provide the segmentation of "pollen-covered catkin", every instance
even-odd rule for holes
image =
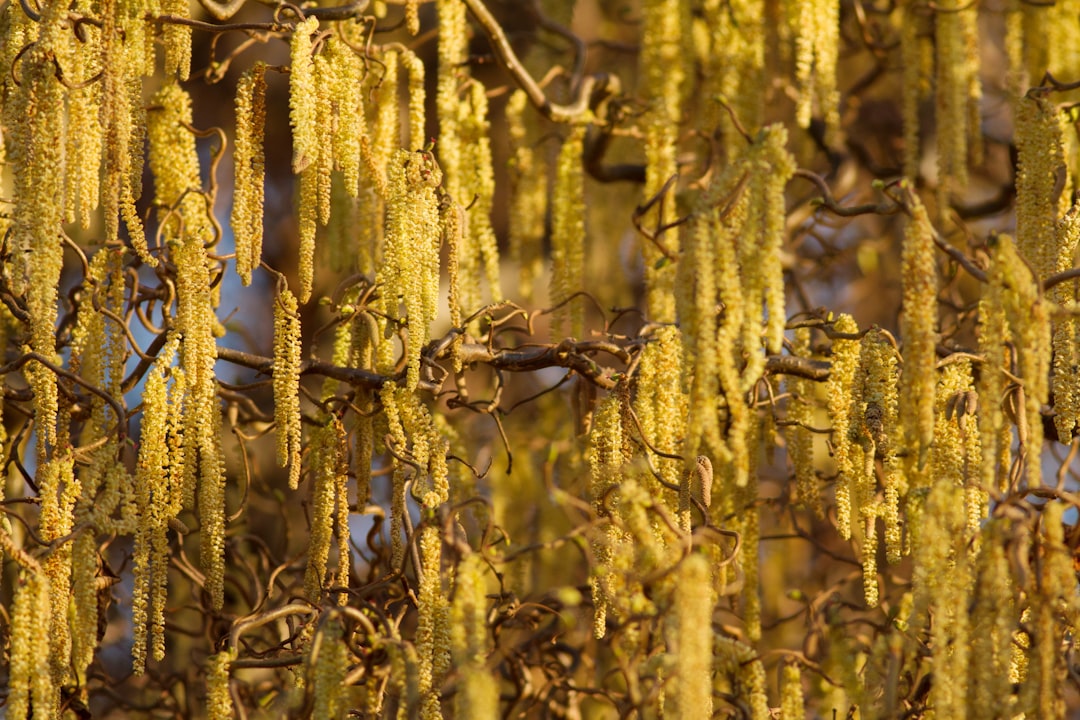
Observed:
[[[317,160],[320,150],[319,126],[317,122],[317,81],[312,53],[312,35],[319,27],[319,20],[312,15],[300,22],[293,31],[290,47],[290,64],[289,81],[290,123],[293,135],[292,171],[299,174]]]
[[[492,717],[497,714],[498,700],[498,689],[494,676],[485,666],[487,655],[489,650],[485,572],[487,566],[479,555],[470,554],[459,565],[455,574],[455,588],[451,610],[451,646],[454,663],[460,674],[459,687],[454,699],[454,706],[457,717]]]
[[[584,174],[581,162],[586,126],[575,126],[564,141],[557,163],[554,195],[552,199],[552,260],[550,300],[553,305],[564,304],[555,312],[552,327],[553,337],[561,336],[568,324],[570,337],[581,338],[584,333],[584,303],[579,299],[570,300],[571,295],[583,289],[583,280],[585,253],[585,219]]]
[[[795,477],[795,495],[798,503],[804,507],[811,508],[819,515],[823,514],[821,498],[817,488],[813,449],[813,436],[810,428],[814,427],[814,404],[815,384],[809,380],[798,378],[789,378],[787,382],[791,392],[791,396],[788,402],[787,418],[790,424],[787,430],[788,452]],[[800,357],[810,357],[811,353],[809,328],[800,328],[795,331],[794,354]]]
[[[907,223],[903,242],[901,275],[903,291],[900,321],[904,353],[899,402],[904,441],[909,453],[913,453],[920,469],[925,466],[934,436],[934,403],[937,330],[937,287],[933,235],[934,231],[925,207],[916,195],[911,193],[911,216]]]
[[[406,388],[411,390],[417,387],[420,377],[420,357],[438,309],[440,230],[439,205],[435,190],[444,176],[429,152],[398,150],[388,167],[388,189],[385,247],[385,261],[377,276],[377,283],[385,286],[383,312],[392,319],[404,319],[408,331]],[[404,305],[404,318],[400,311]]]
[[[57,709],[59,698],[52,683],[52,674],[49,664],[51,613],[49,581],[43,573],[24,569],[15,591],[10,620],[10,651],[8,667],[8,691],[5,716],[13,718],[26,718],[32,703],[35,710],[34,717],[50,718],[59,716]]]
[[[282,285],[274,304],[274,356],[273,379],[275,421],[277,428],[277,460],[279,467],[289,467],[289,487],[296,490],[300,474],[301,432],[300,399],[301,341],[301,327],[297,301],[289,289]]]
[[[310,646],[310,669],[314,702],[311,717],[337,720],[343,717],[349,701],[342,690],[349,663],[349,653],[341,620],[338,615],[332,614],[321,626]]]
[[[838,533],[845,539],[849,539],[852,533],[851,522],[851,483],[855,475],[857,464],[861,464],[861,454],[851,437],[853,419],[850,400],[854,391],[859,362],[860,350],[859,340],[854,337],[858,332],[858,326],[850,315],[842,314],[833,325],[833,332],[850,337],[833,339],[831,371],[827,383],[828,410],[832,425],[833,452],[838,472],[836,491]]]
[[[234,195],[231,219],[236,250],[236,269],[244,285],[250,285],[252,272],[260,263],[262,246],[265,163],[263,144],[265,119],[266,66],[262,62],[257,64],[244,73],[237,85],[236,98],[236,126],[234,156]]]
[[[209,720],[231,720],[234,716],[234,709],[229,688],[231,668],[231,664],[237,657],[236,651],[232,649],[227,649],[214,654],[208,659],[206,669],[206,715]]]
[[[673,191],[664,189],[669,180],[678,173],[676,159],[679,128],[682,112],[680,102],[686,77],[685,61],[687,56],[683,31],[686,26],[684,15],[688,5],[680,0],[647,0],[642,6],[643,24],[640,70],[643,81],[642,93],[648,104],[644,119],[646,168],[643,202],[649,202],[663,190],[670,196],[655,204],[656,211],[645,215],[647,227],[661,228],[670,225],[677,215]],[[645,241],[642,246],[646,283],[646,299],[648,315],[655,322],[672,322],[675,318],[674,286],[676,269],[666,258],[656,243]],[[670,230],[660,231],[656,240],[671,252],[678,252],[678,235]]]
[[[1016,123],[1017,164],[1016,183],[1016,249],[1029,263],[1037,279],[1042,280],[1054,272],[1058,260],[1057,223],[1059,207],[1067,179],[1067,173],[1062,142],[1062,130],[1057,109],[1045,93],[1035,90],[1018,100]]]
[[[712,586],[708,561],[701,554],[692,554],[681,563],[676,571],[676,583],[673,600],[671,639],[668,646],[675,652],[674,687],[669,698],[676,716],[704,718],[713,716],[712,678],[713,634],[710,630],[713,609]]]

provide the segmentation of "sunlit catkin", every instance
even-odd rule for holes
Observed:
[[[920,104],[931,89],[931,70],[923,60],[931,46],[929,26],[932,14],[925,11],[924,7],[915,0],[906,0],[900,5],[899,24],[901,62],[903,135],[903,175],[914,182],[919,176],[919,164],[922,156],[920,138]]]
[[[301,328],[297,300],[283,284],[274,303],[274,357],[273,378],[275,422],[277,427],[277,460],[279,467],[289,467],[289,484],[291,489],[296,489],[300,474],[301,430],[300,404]]]
[[[491,222],[491,215],[495,184],[489,135],[488,104],[484,86],[474,79],[468,90],[468,104],[464,107],[460,125],[462,179],[456,198],[464,198],[470,206],[467,210],[468,220],[464,244],[458,252],[461,266],[460,285],[463,306],[471,311],[479,307],[481,300],[481,277],[485,278],[491,300],[496,303],[502,299],[500,284],[499,259],[496,237]]]
[[[1056,223],[1059,205],[1067,179],[1067,170],[1063,153],[1061,125],[1056,107],[1042,91],[1032,91],[1018,101],[1016,123],[1016,139],[1018,158],[1016,185],[1017,208],[1016,213],[1016,248],[1027,261],[1040,281],[1054,272],[1058,259],[1058,244],[1056,240]]]
[[[904,355],[900,394],[900,418],[903,425],[904,444],[909,454],[913,452],[920,468],[924,466],[933,441],[935,374],[937,331],[937,286],[933,236],[934,231],[925,208],[916,195],[912,194],[909,220],[904,235],[901,272],[903,295],[900,318]]]
[[[1059,442],[1069,443],[1080,421],[1080,321],[1073,315],[1054,318],[1052,342],[1053,374],[1054,423]],[[1056,272],[1062,272],[1071,268],[1080,237],[1080,206],[1073,205],[1057,225],[1058,249]],[[1061,306],[1074,302],[1076,295],[1076,283],[1061,283],[1051,290],[1051,298]]]
[[[170,501],[173,491],[169,484],[183,482],[173,466],[169,445],[169,413],[177,409],[168,402],[166,373],[175,359],[180,338],[174,333],[169,339],[148,374],[143,395],[143,412],[140,447],[136,469],[135,498],[142,521],[135,534],[134,573],[132,596],[133,669],[136,674],[144,672],[148,637],[152,637],[154,644],[162,644],[164,587],[157,588],[164,582],[166,569],[156,566],[168,562],[166,533],[168,519],[175,516],[177,510]],[[167,551],[165,557],[154,549]]]
[[[723,678],[725,691],[741,699],[747,707],[747,716],[753,720],[767,720],[772,717],[766,693],[766,675],[761,659],[752,647],[735,639],[717,634],[714,638],[714,672]]]
[[[439,0],[436,4],[439,28],[438,39],[438,75],[436,104],[439,121],[439,159],[445,174],[445,187],[453,199],[466,204],[471,199],[461,197],[462,177],[461,163],[463,151],[460,126],[463,113],[459,91],[468,77],[468,28],[465,3],[461,0]]]
[[[788,453],[795,476],[795,496],[798,503],[807,508],[812,508],[819,516],[823,514],[821,498],[817,488],[813,450],[813,436],[811,429],[814,425],[814,382],[799,378],[789,378],[787,382],[791,395],[788,404],[787,420],[790,424],[786,430]],[[801,328],[795,331],[794,353],[801,357],[809,357],[811,353],[810,342],[810,329]]]
[[[840,3],[835,0],[814,0],[810,2],[790,2],[793,29],[795,34],[795,68],[798,97],[796,105],[796,120],[799,126],[805,128],[809,127],[816,104],[829,135],[835,133],[839,125],[839,94],[836,87],[836,69],[839,46],[840,26]]]
[[[576,125],[565,139],[557,161],[554,195],[552,199],[552,260],[550,300],[554,306],[566,302],[554,315],[552,332],[555,337],[561,336],[568,323],[570,337],[582,338],[584,333],[584,305],[579,299],[569,300],[570,296],[583,288],[585,249],[585,219],[584,174],[582,166],[582,151],[586,128]]]
[[[335,614],[322,623],[310,646],[309,663],[314,703],[311,717],[337,720],[343,716],[347,708],[348,700],[343,691],[343,685],[349,662],[349,653],[340,617]]]
[[[643,201],[648,202],[660,193],[669,179],[677,174],[676,156],[680,122],[682,115],[681,101],[682,85],[686,79],[685,60],[687,54],[683,34],[686,4],[678,0],[648,0],[642,6],[643,22],[642,45],[639,62],[643,85],[641,93],[649,104],[644,118],[646,171]],[[674,285],[676,272],[673,264],[667,261],[657,245],[646,240],[642,245],[646,278],[646,296],[648,316],[655,321],[670,322],[675,319]],[[669,225],[677,215],[673,193],[662,202],[655,203],[656,211],[646,215],[647,225],[658,228]],[[673,252],[678,252],[678,238],[676,232],[660,231],[657,241]]]
[[[533,288],[542,271],[542,251],[548,195],[548,173],[543,154],[532,147],[533,139],[529,132],[532,113],[525,92],[518,90],[511,95],[506,107],[507,132],[513,156],[508,165],[510,189],[509,260],[519,266],[519,283],[518,292],[524,300],[533,299]]]
[[[224,549],[224,497],[225,475],[221,446],[221,418],[217,397],[217,380],[214,372],[217,350],[214,334],[215,316],[211,285],[211,262],[205,247],[214,240],[205,198],[189,190],[201,187],[198,158],[193,135],[187,128],[191,122],[191,99],[177,84],[169,83],[161,88],[152,99],[148,131],[150,142],[149,164],[154,176],[158,204],[161,208],[161,233],[177,269],[176,288],[178,303],[176,326],[182,337],[181,360],[189,392],[184,422],[185,483],[198,484],[200,519],[201,560],[206,579],[206,588],[214,607],[220,608],[223,601]]]
[[[986,710],[1008,708],[1013,702],[1009,672],[1012,655],[1012,638],[1016,628],[1015,601],[1016,590],[1011,582],[1005,544],[1008,532],[1003,519],[988,522],[982,531],[981,551],[976,566],[971,615],[971,625],[977,630],[972,634],[971,659],[967,681],[967,706],[970,717],[987,717]]]
[[[803,690],[800,669],[796,663],[788,663],[783,666],[781,677],[781,697],[780,720],[802,720],[805,716],[805,708]]]
[[[426,146],[425,122],[426,112],[425,70],[423,62],[416,54],[404,48],[400,53],[400,64],[405,69],[408,80],[408,144],[405,149],[410,150],[418,150]]]
[[[294,174],[298,174],[318,159],[319,151],[319,127],[317,123],[317,82],[312,54],[312,35],[319,27],[318,19],[313,16],[302,20],[294,29],[290,46],[290,71],[289,76],[290,122],[293,132],[293,144],[292,167]]]
[[[384,264],[377,275],[377,282],[385,287],[384,312],[392,318],[404,319],[408,332],[406,389],[414,389],[419,382],[421,353],[436,314],[439,282],[439,247],[441,239],[438,202],[435,192],[443,177],[439,167],[428,152],[399,150],[388,166],[388,191]],[[404,318],[400,307],[404,305]]]
[[[265,173],[265,162],[263,146],[265,118],[265,64],[258,63],[243,74],[237,86],[236,97],[236,125],[234,149],[234,192],[231,220],[236,251],[236,269],[244,285],[250,285],[252,271],[260,264],[263,232],[263,212]]]
[[[57,688],[53,687],[51,670],[49,665],[50,591],[48,579],[38,572],[23,571],[15,590],[10,620],[10,644],[8,668],[8,690],[5,710],[6,716],[15,719],[27,718],[32,702],[35,720],[59,717]]]
[[[1041,287],[1009,237],[1000,235],[997,240],[992,259],[990,278],[990,293],[999,292],[1010,334],[1015,339],[1019,374],[1023,384],[1023,408],[1018,408],[1017,417],[1022,443],[1027,455],[1026,461],[1027,479],[1030,487],[1040,486],[1042,473],[1040,459],[1043,443],[1043,430],[1041,408],[1048,400],[1048,381],[1051,347],[1048,308],[1042,297]],[[1003,336],[997,342],[1004,342]]]
[[[440,688],[444,675],[450,664],[451,641],[447,595],[442,582],[442,538],[440,530],[433,525],[427,525],[419,531],[419,553],[422,565],[418,598],[418,614],[415,644],[419,658],[419,687],[421,706],[420,714],[421,720],[437,720],[442,718],[440,706]]]
[[[854,476],[856,461],[862,458],[854,456],[855,446],[851,439],[852,421],[850,399],[854,390],[860,355],[859,340],[850,337],[833,339],[831,371],[827,383],[828,410],[832,425],[833,453],[838,472],[836,493],[838,533],[845,539],[851,538],[851,482]],[[858,326],[849,314],[840,315],[833,325],[834,332],[850,336],[858,334]]]
[[[604,500],[608,493],[619,484],[623,465],[630,457],[624,432],[622,406],[618,392],[611,392],[601,403],[596,412],[589,440],[588,458],[590,465],[590,497],[594,510],[601,515],[605,515]],[[595,637],[602,638],[606,632],[606,617],[612,600],[610,588],[605,580],[611,573],[612,551],[608,539],[598,533],[592,544],[596,567],[590,580],[594,607],[593,629]]]
[[[701,554],[692,554],[682,562],[677,570],[673,604],[672,636],[668,647],[675,655],[674,688],[668,699],[675,716],[704,718],[712,716],[712,675],[713,635],[711,631],[713,604],[709,563]]]
[[[491,717],[497,714],[498,700],[498,690],[494,676],[486,667],[486,660],[490,645],[488,635],[486,586],[484,574],[486,566],[479,555],[469,554],[457,568],[455,587],[451,611],[451,644],[453,660],[460,677],[458,690],[454,697],[454,706],[457,717]]]
[[[969,128],[968,101],[972,100],[977,103],[980,97],[970,97],[978,91],[978,67],[968,50],[968,46],[978,42],[970,36],[976,32],[974,16],[978,9],[956,0],[948,0],[934,13],[936,38],[936,53],[937,144],[939,191],[946,206],[949,192],[962,190],[968,183],[969,136],[982,131],[977,128]]]
[[[237,658],[236,651],[232,649],[227,649],[214,654],[208,659],[206,669],[206,716],[208,720],[231,720],[235,715],[229,686],[232,662]]]
[[[311,602],[319,602],[327,576],[327,566],[334,530],[338,529],[338,543],[348,545],[347,528],[344,532],[340,524],[339,506],[339,494],[344,486],[348,470],[347,446],[344,429],[339,418],[332,416],[321,418],[321,422],[310,434],[311,513],[310,540],[308,552],[308,561],[304,581],[305,593]],[[341,585],[347,585],[349,568],[347,564],[339,569]]]
[[[678,455],[686,426],[687,397],[681,388],[681,358],[682,340],[678,327],[665,326],[656,331],[655,341],[649,344],[642,353],[637,376],[637,389],[634,405],[641,431],[653,447],[668,454]],[[671,458],[655,456],[654,461],[661,477],[672,485],[679,485],[682,463]],[[668,493],[657,485],[656,492],[663,496]]]
[[[73,41],[62,22],[67,11],[60,6],[48,5],[41,16],[38,40],[28,45],[20,63],[21,77],[16,77],[11,99],[5,99],[5,126],[5,138],[11,151],[13,186],[12,230],[7,239],[12,290],[16,294],[25,293],[25,306],[29,316],[29,343],[31,350],[55,362],[55,331],[59,282],[63,263],[63,247],[61,243],[65,164],[64,88],[54,74],[55,56],[65,57],[68,43]],[[54,425],[56,421],[55,390],[56,378],[42,367],[33,383],[35,412],[39,420],[38,437],[44,451],[56,444]]]

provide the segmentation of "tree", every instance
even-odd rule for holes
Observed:
[[[19,1],[1,9],[5,189],[0,281],[5,485],[0,487],[5,717],[774,717],[1044,717],[1062,717],[1077,704],[1077,424],[1080,417],[1076,91],[1080,86],[1076,0],[1007,3],[643,0],[639,3],[451,0],[302,5],[181,0]]]

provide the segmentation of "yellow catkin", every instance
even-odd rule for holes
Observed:
[[[53,687],[51,670],[49,665],[50,593],[49,582],[44,575],[31,571],[24,571],[16,588],[10,618],[10,650],[8,669],[8,691],[5,708],[7,718],[26,718],[32,702],[35,719],[59,717],[57,688]]]
[[[381,58],[385,67],[377,88],[373,89],[370,101],[375,110],[371,142],[361,141],[362,156],[373,186],[377,191],[381,198],[386,199],[388,195],[387,170],[391,158],[400,148],[401,125],[400,110],[398,103],[398,75],[399,53],[387,53]],[[446,149],[440,142],[440,158],[446,163]],[[440,43],[444,34],[440,30]],[[378,224],[382,224],[380,216]]]
[[[712,716],[712,676],[713,634],[710,630],[713,607],[709,564],[703,555],[692,554],[681,563],[677,571],[673,602],[673,636],[668,648],[675,654],[674,688],[669,697],[675,716],[704,718]]]
[[[731,241],[715,207],[719,205],[741,204],[742,182],[737,164],[732,164],[725,172],[715,178],[698,204],[698,210],[683,227],[683,252],[678,264],[677,302],[683,342],[685,383],[689,388],[688,426],[693,429],[683,450],[684,457],[691,460],[701,453],[708,454],[719,462],[728,458],[731,453],[721,439],[717,399],[720,394],[719,370],[720,356],[717,332],[717,277],[714,270],[718,267],[734,275],[729,282],[737,289],[737,274]],[[732,295],[732,311],[741,309],[741,294]]]
[[[749,229],[755,242],[740,244],[740,262],[742,269],[744,294],[749,308],[757,308],[763,300],[767,316],[764,323],[766,351],[780,353],[786,321],[784,284],[781,256],[786,218],[784,188],[796,169],[794,159],[786,149],[788,137],[786,129],[780,125],[772,125],[764,129],[748,159],[751,200],[748,219]],[[758,311],[746,313],[743,340],[744,350],[756,349],[762,323]],[[765,364],[762,352],[750,352],[757,362],[749,362],[743,385],[745,389],[756,383]]]
[[[14,294],[25,293],[26,310],[29,314],[29,346],[50,361],[58,360],[55,351],[55,331],[59,281],[63,263],[61,224],[64,217],[65,133],[64,102],[65,90],[55,75],[53,58],[66,58],[72,37],[62,22],[67,9],[51,5],[45,7],[40,19],[37,40],[28,46],[18,66],[21,71],[11,99],[5,101],[5,121],[5,139],[12,150],[13,200],[12,231],[7,241],[11,258],[10,278]],[[55,378],[42,368],[32,382],[40,452],[45,452],[55,446],[56,399]]]
[[[463,176],[455,199],[463,198],[469,203],[466,242],[460,252],[462,305],[470,311],[477,309],[481,302],[481,276],[486,280],[491,301],[496,303],[502,299],[497,242],[491,222],[491,215],[495,189],[489,133],[488,104],[484,86],[475,80],[469,85],[467,105],[462,108],[463,115],[460,120],[461,160],[460,170]]]
[[[77,215],[82,228],[89,229],[94,219],[94,212],[100,204],[101,161],[104,144],[103,128],[99,120],[102,107],[102,90],[100,84],[96,83],[70,92],[69,113],[68,152],[69,165],[67,178],[69,187],[67,205],[68,221],[72,223]],[[89,76],[97,75],[99,62],[86,69]],[[96,50],[99,46],[95,43],[91,47]]]
[[[405,69],[408,79],[408,121],[409,127],[407,150],[418,150],[424,148],[427,143],[425,129],[426,108],[425,71],[423,62],[416,54],[404,48],[400,53],[400,64]]]
[[[969,128],[968,101],[978,89],[978,65],[971,62],[972,58],[968,51],[969,45],[978,41],[970,36],[977,31],[973,18],[978,9],[974,6],[968,6],[957,0],[948,0],[934,12],[936,40],[936,69],[938,184],[940,196],[945,207],[950,192],[962,190],[968,183],[969,136],[982,131],[977,127]],[[976,105],[980,98],[976,95],[974,99]]]
[[[300,303],[306,303],[310,298],[314,282],[315,267],[314,262],[318,216],[319,173],[317,167],[309,167],[299,174],[297,199],[299,242],[298,275],[298,286],[297,297]]]
[[[1052,343],[1053,373],[1054,422],[1059,443],[1069,443],[1080,421],[1080,321],[1071,314],[1065,317],[1054,318]],[[1075,252],[1080,241],[1080,206],[1073,206],[1058,224],[1057,235],[1059,244],[1056,271],[1060,272],[1071,269]],[[1060,305],[1066,305],[1074,301],[1077,292],[1075,283],[1061,283],[1052,289],[1052,299]]]
[[[263,232],[263,215],[265,172],[265,160],[263,147],[265,118],[265,64],[257,63],[253,68],[245,72],[238,83],[236,94],[236,124],[234,158],[234,192],[231,220],[236,251],[236,269],[244,285],[250,285],[253,271],[260,264]]]
[[[436,105],[440,128],[438,146],[440,163],[445,174],[445,188],[452,198],[459,202],[468,203],[471,199],[462,196],[462,152],[461,126],[463,111],[459,91],[468,78],[468,26],[466,18],[466,6],[462,0],[439,0],[436,4],[439,30],[438,39],[438,75]]]
[[[1041,287],[1019,255],[1015,246],[1008,236],[1000,236],[994,251],[990,275],[991,295],[999,291],[1010,335],[1015,339],[1019,373],[1024,389],[1024,405],[1019,409],[1022,413],[1024,448],[1026,452],[1027,481],[1031,488],[1041,485],[1041,455],[1043,443],[1043,430],[1041,408],[1048,400],[1048,382],[1051,347],[1048,308],[1041,295]],[[1005,342],[1002,336],[997,342]]]
[[[1056,240],[1056,224],[1058,208],[1067,178],[1067,170],[1063,153],[1061,125],[1056,107],[1043,92],[1032,91],[1018,101],[1015,133],[1018,157],[1017,179],[1016,244],[1017,250],[1028,262],[1040,281],[1054,272],[1058,261],[1058,244]]]
[[[795,497],[798,503],[807,508],[813,509],[820,517],[824,514],[815,471],[813,448],[814,439],[810,428],[814,427],[814,406],[815,382],[799,378],[789,378],[787,382],[791,392],[788,408],[788,421],[793,424],[787,428],[788,451],[795,477]],[[794,354],[800,357],[811,357],[810,332],[809,328],[801,328],[795,331]]]
[[[535,123],[524,91],[516,90],[510,97],[506,109],[507,130],[512,156],[508,166],[510,191],[509,260],[518,266],[519,280],[517,291],[525,301],[533,299],[533,288],[542,271],[543,258],[542,254],[548,194],[548,174],[544,156],[532,147],[532,127]]]
[[[680,101],[686,74],[684,66],[686,55],[682,34],[686,4],[678,0],[647,0],[642,7],[643,30],[639,63],[643,85],[641,93],[648,104],[643,122],[645,134],[646,178],[643,194],[644,201],[653,199],[677,171],[676,153],[682,109]],[[648,315],[653,321],[670,322],[675,319],[674,285],[676,270],[653,242],[644,241],[643,252],[646,280],[646,302]],[[660,227],[670,224],[677,216],[673,191],[664,202],[656,204],[657,211],[646,216],[646,225]],[[678,253],[678,235],[670,230],[662,233],[657,239],[671,252]]]
[[[410,35],[415,36],[419,33],[420,28],[419,5],[419,0],[406,0],[405,9],[405,20],[406,28]]]
[[[980,526],[985,517],[988,498],[986,489],[982,488],[979,481],[979,466],[981,461],[980,438],[975,411],[975,395],[972,384],[972,367],[969,361],[949,363],[940,373],[937,391],[934,450],[931,475],[938,480],[947,479],[964,490],[967,523],[966,530],[974,541],[978,540]]]
[[[312,642],[309,660],[314,703],[311,717],[338,720],[344,716],[347,709],[348,699],[345,695],[343,686],[349,663],[349,653],[342,625],[338,616],[334,615],[330,617],[323,623]]]
[[[642,353],[637,375],[637,390],[634,402],[634,407],[642,432],[653,447],[662,452],[677,455],[686,427],[687,398],[680,388],[682,339],[678,327],[664,326],[655,333],[655,341],[649,344]],[[676,460],[656,455],[652,458],[661,477],[671,485],[679,485],[682,464]],[[670,506],[670,491],[657,484],[654,488],[654,497],[666,497]]]
[[[497,714],[498,702],[498,690],[494,675],[486,668],[486,660],[490,645],[488,637],[486,585],[484,574],[486,566],[480,556],[470,553],[458,567],[451,613],[451,646],[454,665],[460,674],[459,688],[454,698],[454,706],[457,717],[492,717]]]
[[[362,143],[369,142],[364,97],[364,67],[359,57],[349,48],[335,38],[329,42],[327,54],[331,69],[331,93],[336,110],[332,140],[332,151],[335,165],[343,174],[343,189],[348,197],[356,199],[360,185],[360,170]]]
[[[837,466],[838,474],[836,493],[838,531],[845,540],[851,538],[851,483],[856,470],[855,444],[851,441],[852,420],[850,399],[854,391],[859,362],[859,340],[839,338],[833,341],[831,370],[827,385],[828,408],[833,430],[832,437],[834,458]],[[840,316],[832,327],[835,332],[850,335],[858,334],[858,326],[850,316],[845,314]]]
[[[68,615],[71,596],[72,544],[68,542],[60,545],[43,559],[42,566],[43,575],[48,580],[50,609],[50,621],[48,634],[51,683],[57,688],[70,683],[72,638]],[[74,458],[69,452],[54,457],[38,467],[35,478],[41,502],[39,535],[47,544],[71,534],[74,524],[74,505],[81,492],[81,487],[74,473]]]
[[[191,26],[175,22],[162,23],[162,31],[165,54],[165,74],[170,75],[176,75],[179,80],[187,80],[189,76],[191,61],[192,30]],[[190,15],[188,3],[184,0],[164,0],[161,4],[161,13],[187,19]]]
[[[229,686],[230,680],[231,664],[236,658],[236,650],[226,649],[213,655],[207,660],[206,669],[206,716],[208,720],[231,720],[235,715]]]
[[[906,227],[903,243],[901,272],[903,295],[900,318],[904,360],[900,392],[900,412],[905,446],[921,468],[925,465],[933,441],[935,373],[937,332],[937,286],[933,236],[934,231],[925,208],[918,198],[912,194],[911,216]]]
[[[388,168],[389,197],[387,203],[385,262],[377,276],[377,283],[384,286],[384,311],[389,317],[405,319],[408,331],[406,387],[411,390],[418,385],[420,372],[420,357],[436,315],[439,283],[439,244],[441,240],[438,201],[435,191],[442,179],[442,173],[429,153],[398,150]],[[404,317],[400,312],[404,305]]]
[[[304,583],[305,593],[310,601],[319,602],[327,575],[327,565],[334,529],[338,522],[337,506],[338,502],[337,494],[341,484],[338,477],[347,474],[348,468],[343,426],[337,417],[328,417],[311,433],[310,444],[312,487],[310,541],[307,566]],[[341,582],[347,584],[347,574]],[[344,573],[348,571],[346,567],[339,570]],[[344,542],[339,534],[339,543]],[[343,540],[347,545],[347,537]]]
[[[84,531],[78,534],[73,542],[72,557],[72,590],[71,601],[72,643],[71,660],[75,680],[80,686],[85,685],[87,669],[93,661],[97,643],[97,634],[99,618],[98,598],[96,585],[97,571],[97,543],[93,533]]]
[[[175,517],[175,513],[169,513],[171,503],[165,500],[171,496],[170,482],[178,479],[172,466],[168,443],[168,416],[173,407],[168,404],[166,372],[175,360],[180,338],[174,333],[169,339],[148,374],[143,394],[143,415],[138,459],[136,468],[135,499],[142,522],[136,532],[134,555],[134,579],[132,592],[133,670],[140,675],[145,669],[148,632],[151,628],[150,613],[152,608],[155,619],[163,618],[164,608],[154,603],[155,575],[164,579],[164,573],[154,565],[168,559],[153,551],[155,545],[167,544],[165,537],[169,517]]]
[[[315,122],[317,128],[333,128],[335,123],[333,105],[336,99],[335,64],[331,59],[331,53],[323,52],[313,58],[315,81]],[[333,169],[334,169],[333,142],[319,142],[314,150],[317,154],[310,167],[315,171],[316,203],[316,215],[319,224],[324,226],[329,222]],[[312,253],[314,250],[314,233],[310,241]],[[304,246],[304,237],[300,244]]]
[[[581,157],[586,127],[579,126],[572,129],[561,149],[556,169],[555,189],[552,201],[552,260],[550,300],[553,304],[564,303],[575,292],[583,289],[585,226],[584,180]],[[568,323],[570,336],[580,338],[584,332],[584,305],[579,299],[571,300],[556,313],[553,322],[553,332],[556,337],[562,334]]]
[[[1014,701],[1010,671],[1013,635],[1016,628],[1015,591],[1010,576],[1006,547],[1007,529],[1000,519],[987,524],[982,531],[981,550],[976,568],[971,624],[976,630],[972,635],[971,660],[967,681],[967,707],[969,716],[977,717],[987,709],[994,708],[1008,716],[1013,714],[1006,711]]]
[[[714,639],[714,650],[713,665],[718,680],[723,680],[731,695],[740,699],[747,709],[747,716],[752,720],[767,720],[772,717],[766,693],[766,677],[763,665],[757,653],[751,646],[732,638],[717,635]]]
[[[811,2],[792,2],[790,12],[795,38],[795,71],[798,96],[796,107],[796,120],[799,126],[805,128],[810,126],[815,104],[825,122],[827,137],[833,136],[839,127],[839,94],[836,87],[836,69],[839,46],[840,24],[839,17],[840,3],[835,0],[815,0]]]
[[[101,193],[101,201],[105,223],[105,238],[107,242],[119,242],[119,220],[123,220],[128,230],[133,248],[144,262],[153,267],[158,261],[149,253],[141,221],[135,206],[135,199],[140,191],[138,179],[134,175],[142,172],[142,163],[133,162],[133,158],[141,158],[143,153],[142,140],[143,105],[142,101],[141,64],[135,57],[134,26],[144,23],[130,3],[109,0],[102,3],[101,57],[108,60],[102,62],[101,113],[104,153]]]
[[[282,286],[274,303],[274,357],[273,378],[275,422],[277,427],[277,460],[279,467],[289,467],[289,487],[296,490],[300,474],[301,435],[300,378],[302,349],[301,344],[301,323],[296,299],[287,287]]]
[[[318,89],[312,50],[312,35],[319,27],[318,18],[311,16],[300,22],[293,31],[290,47],[290,72],[289,77],[290,123],[293,135],[292,167],[294,174],[298,174],[317,160],[319,154],[320,132],[317,120]]]
[[[445,671],[449,667],[451,642],[448,618],[449,607],[441,577],[442,539],[440,530],[432,524],[420,529],[419,549],[423,572],[421,577],[418,597],[419,607],[415,645],[419,658],[419,690],[421,698],[420,716],[422,720],[435,720],[442,717],[440,706],[440,689]]]
[[[970,551],[964,530],[966,522],[961,489],[947,479],[937,481],[930,491],[920,523],[918,542],[915,546],[913,575],[914,597],[913,617],[921,624],[929,623],[931,660],[935,678],[942,678],[931,689],[931,700],[942,717],[961,717],[966,699],[966,683],[970,643],[970,617],[968,608],[971,589],[969,565],[965,555]]]
[[[763,121],[766,93],[765,51],[766,39],[765,25],[766,5],[762,0],[735,0],[728,2],[710,0],[703,4],[703,25],[700,29],[705,39],[698,54],[705,69],[706,88],[703,96],[713,100],[707,118],[706,127],[720,126],[723,147],[732,148],[743,142],[721,102],[729,105],[743,127],[750,133],[756,133]]]
[[[191,105],[189,96],[174,82],[161,87],[152,99],[148,132],[150,141],[149,164],[154,175],[158,204],[163,208],[161,233],[177,269],[176,286],[178,302],[176,326],[182,338],[181,363],[189,392],[184,419],[185,484],[198,485],[200,518],[201,560],[206,578],[206,589],[215,608],[220,608],[223,601],[224,549],[224,500],[225,472],[220,440],[221,422],[214,369],[217,353],[214,329],[216,322],[211,285],[211,266],[206,247],[214,238],[204,198],[188,190],[200,187],[199,163],[193,135],[185,126],[191,124]]]
[[[921,103],[930,90],[931,80],[926,64],[922,60],[929,42],[929,25],[932,14],[927,12],[925,7],[916,0],[906,0],[901,4],[899,14],[902,88],[903,145],[903,175],[913,181],[919,177],[921,154],[919,113]]]
[[[780,720],[802,720],[805,716],[805,708],[802,681],[799,666],[793,663],[786,663],[782,670]]]
[[[861,507],[864,525],[862,556],[864,599],[868,607],[876,607],[879,600],[879,590],[877,574],[877,554],[879,542],[877,531],[877,521],[878,515],[876,506],[870,505]]]
[[[601,403],[596,412],[589,439],[590,495],[595,512],[604,513],[603,501],[610,490],[617,486],[621,478],[622,466],[629,458],[624,434],[622,408],[618,393],[612,392]],[[604,580],[610,576],[613,553],[608,539],[598,535],[592,542],[595,567],[591,580],[594,609],[593,628],[595,637],[603,638],[606,632],[606,619],[609,607],[613,600],[609,583]]]

